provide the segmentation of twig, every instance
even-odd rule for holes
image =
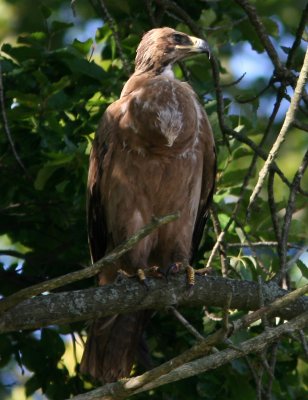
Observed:
[[[297,50],[301,43],[301,40],[307,24],[308,16],[308,4],[306,4],[306,6],[303,12],[302,11],[301,19],[299,24],[295,35],[295,39],[289,52],[288,55],[286,63],[286,67],[289,69],[292,67],[293,61]]]
[[[272,83],[272,78],[271,78],[268,84],[255,95],[249,98],[243,99],[238,98],[240,97],[236,97],[236,101],[241,104],[243,104],[251,102],[257,99],[263,94],[271,87]]]
[[[260,308],[261,309],[263,308],[265,303],[264,304],[263,286],[263,281],[261,276],[259,274],[258,279],[258,292]],[[269,326],[268,320],[265,314],[261,319],[263,324],[266,330]]]
[[[226,244],[224,240],[222,240],[219,247],[221,263],[221,266],[222,276],[227,276],[228,272],[228,261],[227,257]],[[212,205],[210,211],[214,229],[217,238],[219,236],[222,231],[215,206]]]
[[[50,291],[68,284],[97,275],[102,269],[110,265],[133,247],[138,242],[159,227],[165,224],[175,220],[180,216],[177,212],[163,217],[153,218],[151,223],[148,224],[141,229],[120,245],[116,247],[113,251],[103,258],[92,265],[80,271],[76,271],[26,288],[5,298],[0,301],[0,314],[24,300],[33,296],[37,295],[46,291]]]
[[[298,250],[292,258],[287,262],[286,267],[286,271],[288,271],[299,259],[304,253],[308,251],[308,245],[306,245]]]
[[[4,91],[3,81],[2,76],[2,70],[1,59],[0,62],[0,99],[2,115],[4,126],[4,130],[9,142],[12,151],[15,158],[17,162],[24,172],[27,178],[31,180],[32,180],[32,178],[29,174],[20,157],[16,149],[14,141],[12,137],[8,122],[8,121],[5,108]]]
[[[293,126],[303,131],[304,131],[308,132],[308,124],[306,124],[302,122],[298,121],[300,120],[295,119],[293,122]]]
[[[272,390],[272,386],[275,379],[275,375],[274,374],[277,358],[277,354],[279,343],[280,342],[274,342],[271,348],[270,354],[269,371],[269,379],[267,387],[267,394],[266,392],[267,398],[269,400],[273,399],[272,398],[271,394]]]
[[[246,0],[235,0],[235,2],[239,4],[245,11],[252,25],[254,26],[259,38],[267,52],[272,62],[276,69],[283,69],[281,62],[275,49],[267,34],[266,30],[260,18],[257,13],[255,6],[251,4]]]
[[[262,318],[264,315],[269,316],[273,315],[276,311],[282,307],[284,307],[293,302],[298,298],[308,293],[308,284],[301,288],[297,289],[274,301],[269,305],[263,307],[251,313],[246,315],[241,319],[233,322],[233,331],[237,331],[245,327],[246,327]]]
[[[74,18],[75,17],[77,16],[76,9],[76,1],[78,0],[71,0],[71,7]]]
[[[274,194],[274,182],[275,174],[273,170],[269,170],[268,187],[268,204],[269,206],[272,223],[274,230],[275,235],[277,242],[277,252],[280,263],[281,261],[282,263],[283,253],[281,232],[281,228],[278,219],[278,215],[276,205]]]
[[[153,0],[146,0],[146,6],[147,10],[151,23],[151,24],[153,27],[157,27],[158,25],[156,20],[155,17],[152,7]]]
[[[224,84],[221,84],[221,87],[224,88],[230,87],[233,86],[237,84],[245,77],[246,73],[245,71],[239,78],[232,82]]]
[[[295,115],[301,96],[302,91],[307,80],[308,72],[308,49],[307,49],[305,57],[301,71],[298,79],[293,98],[292,99],[284,121],[283,125],[275,142],[272,148],[264,165],[259,174],[258,182],[257,183],[250,198],[248,208],[251,208],[262,187],[270,167],[276,157],[281,145],[284,141],[287,132],[294,119]]]
[[[252,254],[259,268],[266,274],[268,274],[268,272],[265,266],[252,245],[248,235],[243,224],[237,219],[239,218],[234,217],[234,220],[236,224],[240,228],[245,239],[249,245]]]
[[[176,368],[171,368],[169,373],[160,370],[160,375],[155,374],[154,379],[151,375],[154,370],[148,372],[138,377],[129,379],[125,381],[119,381],[113,384],[108,384],[91,392],[74,397],[73,400],[95,400],[93,399],[108,400],[115,399],[143,392],[168,383],[173,382],[199,374],[218,367],[243,356],[252,353],[257,353],[263,350],[270,343],[274,342],[287,333],[302,329],[308,325],[308,311],[295,318],[289,322],[267,331],[254,338],[248,340],[240,344],[237,349],[227,349],[214,354],[197,359],[197,360],[185,363]],[[205,343],[201,342],[198,346],[201,346]]]
[[[232,243],[228,243],[226,244],[227,248],[231,248],[246,247],[273,247],[277,246],[277,241],[261,241],[259,242],[254,242]],[[304,249],[306,247],[299,246],[301,245],[291,243],[287,243],[288,248],[300,249]]]
[[[299,330],[299,335],[300,339],[304,352],[306,358],[308,361],[308,345],[306,337],[303,331],[304,330]]]
[[[131,70],[130,65],[124,52],[122,46],[118,32],[117,25],[114,19],[109,12],[107,8],[104,0],[99,0],[100,2],[101,7],[103,11],[105,19],[109,26],[114,38],[120,57],[122,61],[124,70],[127,75],[129,76],[131,72]]]
[[[282,228],[281,240],[282,246],[282,254],[280,272],[277,277],[282,280],[287,270],[286,257],[287,259],[287,247],[286,245],[290,226],[294,209],[297,191],[300,184],[302,178],[308,165],[308,149],[305,154],[301,164],[295,174],[291,185],[289,197],[285,213],[284,220]]]
[[[173,314],[188,331],[199,340],[204,340],[204,336],[203,336],[195,329],[193,325],[191,325],[188,321],[175,307],[171,306],[172,307],[168,307],[167,310],[170,310]]]
[[[187,14],[185,10],[180,7],[175,1],[171,0],[156,0],[156,3],[165,7],[166,10],[172,10],[177,16],[181,18],[181,20],[185,22],[196,36],[201,37],[202,37],[202,31],[191,17]]]

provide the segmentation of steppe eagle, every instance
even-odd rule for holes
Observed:
[[[216,167],[215,147],[212,131],[206,114],[190,85],[175,78],[172,69],[174,63],[196,53],[209,53],[208,44],[203,40],[165,27],[151,30],[144,35],[137,49],[134,73],[126,83],[119,99],[109,106],[103,116],[94,140],[90,160],[88,180],[88,231],[92,260],[95,262],[150,221],[153,216],[160,216],[177,211],[181,212],[179,219],[162,227],[141,241],[115,265],[100,274],[98,282],[102,285],[113,282],[119,268],[133,275],[137,270],[157,265],[164,269],[173,263],[189,261],[198,247],[202,234],[208,208],[212,198]],[[105,382],[110,382],[129,375],[138,351],[142,353],[142,333],[149,316],[149,310],[134,313],[98,319],[92,323],[81,365],[81,371]]]

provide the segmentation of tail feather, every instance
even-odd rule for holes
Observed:
[[[92,324],[89,331],[80,369],[82,373],[91,375],[96,379],[105,382],[112,382],[124,377],[128,377],[132,368],[145,326],[149,318],[149,311],[141,311],[141,312],[102,318],[95,320]]]

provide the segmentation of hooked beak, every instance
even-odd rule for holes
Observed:
[[[191,36],[190,37],[190,38],[193,44],[192,44],[190,52],[202,53],[207,53],[209,56],[210,58],[210,49],[208,43],[202,39]]]
[[[204,40],[196,37],[190,36],[189,37],[192,43],[189,45],[177,45],[176,48],[185,50],[189,53],[207,53],[210,59],[210,49],[208,43]]]

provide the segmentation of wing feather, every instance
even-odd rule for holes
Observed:
[[[216,153],[212,130],[206,114],[202,112],[203,115],[201,123],[201,137],[204,139],[203,144],[203,165],[202,182],[200,200],[198,211],[193,233],[191,255],[191,262],[196,261],[197,252],[201,242],[206,222],[208,218],[209,208],[211,204],[215,187],[215,181],[217,169],[216,160]]]

